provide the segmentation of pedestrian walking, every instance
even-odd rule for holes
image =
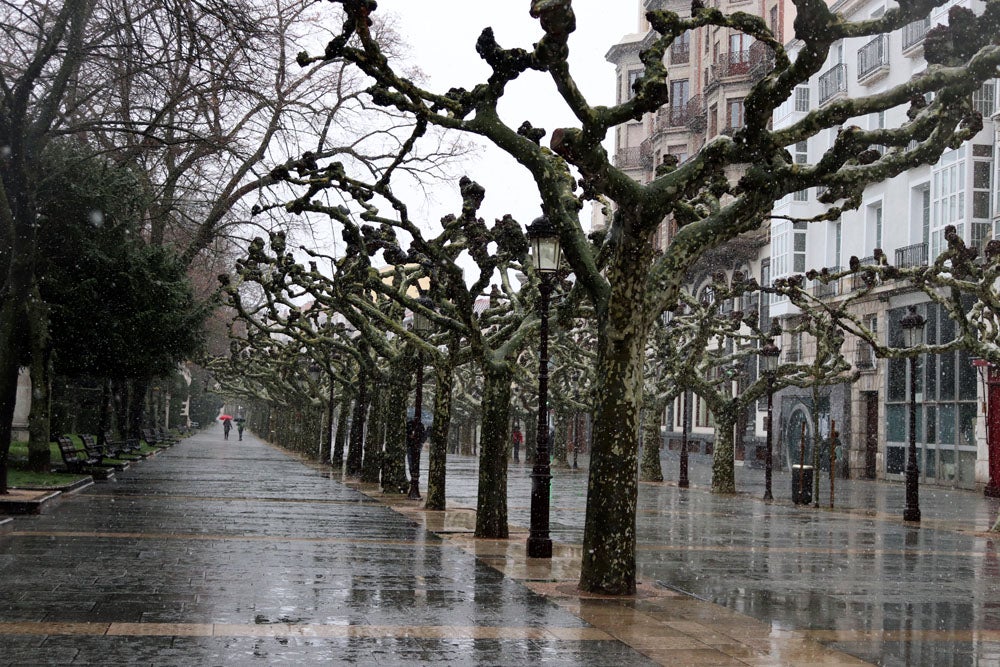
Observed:
[[[228,439],[232,426],[231,420],[225,419],[223,420],[224,436],[224,440],[228,440]]]
[[[242,419],[237,422],[238,440],[242,442],[242,438],[245,426],[244,422]]]
[[[513,449],[513,460],[515,463],[519,463],[519,450],[523,440],[523,436],[519,428],[519,426],[515,425],[512,433]]]

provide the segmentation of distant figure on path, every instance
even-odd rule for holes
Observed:
[[[223,420],[224,434],[224,439],[228,441],[229,434],[231,430],[232,426],[231,420],[230,419]]]
[[[519,426],[515,425],[512,435],[513,445],[513,461],[517,464],[519,461],[519,450],[523,440],[523,436],[519,428]]]
[[[239,441],[242,441],[242,438],[245,426],[244,427],[244,422],[241,418],[241,420],[237,422],[238,438]]]

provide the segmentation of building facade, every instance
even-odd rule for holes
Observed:
[[[998,82],[985,84],[973,100],[984,119],[984,129],[962,147],[946,152],[936,164],[917,168],[865,189],[862,205],[833,222],[794,222],[786,218],[807,219],[828,209],[816,187],[794,193],[775,203],[771,226],[705,258],[690,279],[695,294],[715,271],[742,271],[767,286],[775,279],[815,269],[845,267],[852,256],[869,262],[880,248],[894,266],[912,266],[932,262],[945,246],[944,228],[953,224],[969,246],[981,247],[989,238],[1000,238]],[[857,382],[824,389],[817,402],[809,390],[786,389],[775,396],[775,440],[779,462],[796,462],[802,432],[811,440],[814,410],[824,439],[836,424],[851,477],[903,479],[910,382],[915,383],[918,406],[917,441],[922,482],[976,488],[989,482],[987,416],[994,401],[1000,417],[1000,388],[989,383],[989,371],[961,351],[920,359],[914,379],[905,360],[876,360],[869,346],[849,337],[845,352],[860,374]],[[643,183],[654,179],[657,166],[670,154],[682,162],[710,139],[742,126],[742,101],[752,85],[772,66],[766,48],[743,35],[717,28],[705,28],[676,41],[667,55],[671,101],[656,113],[620,127],[616,135],[616,165]],[[774,128],[788,127],[808,113],[837,100],[869,96],[921,75],[927,68],[921,45],[930,26],[948,22],[948,10],[957,4],[981,13],[985,4],[978,0],[953,0],[924,19],[889,35],[846,39],[832,46],[826,67],[801,87],[773,115]],[[887,345],[901,345],[900,319],[911,305],[927,318],[927,342],[948,341],[953,325],[940,308],[902,282],[878,285],[863,302],[854,304],[855,312]],[[643,67],[638,55],[655,37],[642,17],[637,32],[622,39],[606,56],[616,65],[618,99],[627,99]],[[762,16],[783,39],[792,58],[801,47],[789,34],[795,9],[785,0],[729,2],[714,0],[723,12],[742,11]],[[760,404],[737,435],[737,460],[759,462],[765,429],[764,406]],[[813,164],[831,147],[840,128],[832,128],[788,149],[795,162]],[[895,4],[888,0],[839,0],[831,8],[853,20],[875,18]],[[695,397],[691,420],[695,452],[711,454],[712,418]],[[896,127],[906,121],[906,106],[845,122],[866,129]],[[809,336],[785,334],[780,342],[783,361],[808,361],[813,353]],[[800,312],[786,300],[769,297],[760,301],[762,322],[772,317],[793,326]],[[812,285],[815,295],[825,300],[843,299],[858,286],[852,278],[833,283]],[[690,14],[690,3],[663,0],[641,0],[639,10],[669,9],[683,16]],[[679,404],[666,414],[667,441],[677,441],[682,416]],[[657,243],[667,245],[672,229],[668,219],[658,233]],[[736,385],[756,379],[756,369],[747,369]],[[992,429],[995,449],[1000,450],[1000,427]]]

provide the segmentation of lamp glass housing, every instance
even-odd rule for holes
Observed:
[[[777,370],[780,353],[780,349],[773,342],[769,342],[762,347],[760,352],[761,358],[761,368],[766,373],[773,373]]]
[[[925,319],[917,312],[915,307],[910,306],[909,311],[900,321],[904,336],[904,340],[907,348],[911,348],[919,346],[924,343],[925,326]]]

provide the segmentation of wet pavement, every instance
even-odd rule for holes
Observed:
[[[795,507],[791,501],[791,476],[776,472],[773,486],[776,502],[763,503],[763,471],[737,468],[737,496],[717,496],[710,493],[710,460],[692,458],[690,490],[677,488],[677,456],[663,455],[664,484],[640,484],[637,525],[639,581],[683,593],[690,599],[709,601],[758,620],[770,629],[766,639],[755,644],[763,650],[775,638],[811,640],[878,665],[1000,665],[1000,561],[996,552],[1000,536],[987,533],[1000,512],[1000,502],[975,492],[923,486],[921,493],[922,525],[903,523],[904,487],[898,483],[836,480],[835,510],[829,509],[829,480],[823,476],[820,497],[822,507]],[[586,472],[554,469],[552,497],[552,535],[559,545],[567,545],[565,559],[578,561],[586,499]],[[455,506],[475,507],[474,460],[454,457],[449,463],[448,496]],[[528,526],[531,466],[513,464],[509,476],[510,522]],[[516,570],[517,555],[496,560]]]
[[[117,481],[94,486],[68,497],[48,515],[16,518],[11,529],[0,537],[0,664],[200,665],[345,664],[386,665],[440,663],[453,665],[550,664],[573,665],[654,664],[638,652],[412,522],[405,517],[251,437],[223,442],[219,429],[190,438],[119,475]]]
[[[763,504],[761,472],[738,469],[738,487],[748,493],[724,498],[708,493],[708,462],[693,461],[691,490],[675,487],[676,459],[664,458],[667,483],[640,485],[638,528],[639,595],[627,601],[580,595],[576,590],[585,504],[586,472],[555,469],[551,518],[556,556],[550,561],[524,558],[531,467],[512,463],[509,475],[511,540],[473,540],[477,461],[469,456],[449,458],[448,512],[426,512],[417,501],[382,496],[372,487],[347,484],[315,465],[301,462],[251,437],[223,442],[219,428],[196,435],[105,482],[68,496],[48,514],[17,518],[0,537],[0,664],[242,665],[247,664],[686,665],[1000,665],[1000,565],[988,529],[999,504],[970,492],[922,489],[923,526],[901,522],[902,485],[838,481],[838,510],[798,508],[780,498],[791,493],[787,475],[775,475],[775,503]]]

